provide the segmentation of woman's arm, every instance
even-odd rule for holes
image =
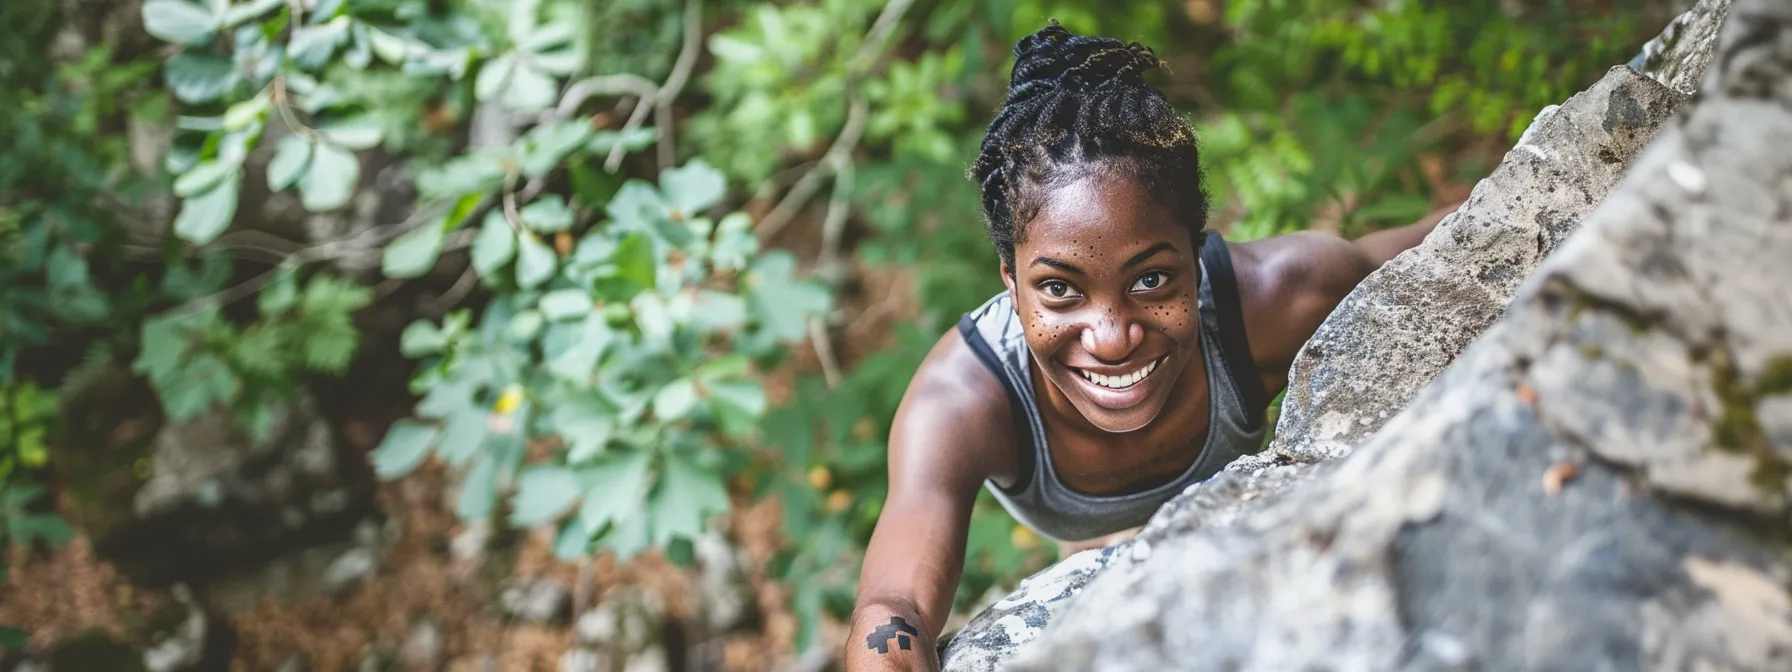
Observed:
[[[962,571],[971,510],[983,480],[996,470],[1001,449],[1012,451],[1014,443],[1005,393],[992,375],[986,372],[955,330],[944,336],[916,373],[898,409],[889,443],[890,490],[866,553],[845,653],[846,670],[938,670],[936,643],[947,617]]]

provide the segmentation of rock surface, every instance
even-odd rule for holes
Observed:
[[[1792,89],[1792,6],[1773,0],[1738,0],[1726,23],[1716,64],[1705,73],[1701,103],[1676,119],[1576,234],[1525,282],[1509,312],[1405,410],[1343,460],[1299,465],[1274,456],[1250,457],[1174,501],[1131,543],[1101,551],[1107,560],[1083,590],[1051,607],[1051,625],[1023,635],[1037,642],[998,656],[978,647],[991,622],[981,615],[948,648],[947,669],[1573,669],[1792,669],[1792,547],[1787,520],[1792,483],[1792,264]]]
[[[1490,176],[1478,183],[1465,205],[1442,221],[1421,245],[1400,255],[1362,281],[1333,312],[1302,349],[1292,367],[1272,451],[1300,462],[1339,457],[1378,429],[1409,402],[1504,312],[1520,282],[1578,226],[1584,216],[1603,200],[1642,147],[1651,140],[1685,96],[1625,66],[1615,66],[1594,86],[1543,112]]]

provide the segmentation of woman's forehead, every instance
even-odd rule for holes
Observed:
[[[1035,256],[1073,255],[1083,257],[1125,256],[1166,241],[1181,252],[1189,246],[1187,230],[1176,222],[1171,212],[1152,198],[1146,190],[1132,180],[1091,176],[1063,184],[1044,194],[1044,202],[1037,215],[1022,227],[1017,245],[1017,256],[1029,256],[1017,262],[1024,266]]]

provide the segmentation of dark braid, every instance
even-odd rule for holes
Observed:
[[[1149,47],[1110,39],[1074,35],[1053,20],[1048,27],[1019,41],[1014,48],[1016,59],[1005,104],[988,127],[978,158],[968,173],[980,186],[989,235],[1004,264],[1012,270],[1018,225],[1030,220],[1043,205],[1044,191],[1099,171],[1136,180],[1195,235],[1205,228],[1207,204],[1201,182],[1195,133],[1158,91],[1144,83],[1144,72],[1162,64]]]

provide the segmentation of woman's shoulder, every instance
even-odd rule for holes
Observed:
[[[952,462],[964,463],[966,458],[975,458],[971,462],[991,467],[985,477],[1012,470],[1016,441],[1009,393],[1003,383],[987,368],[959,330],[955,328],[943,334],[915,372],[901,401],[892,430],[891,450],[939,452],[953,456]]]

